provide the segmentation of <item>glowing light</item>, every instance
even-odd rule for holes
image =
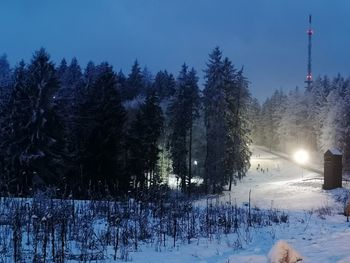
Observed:
[[[307,151],[300,149],[302,150],[299,150],[295,152],[293,157],[296,163],[297,162],[299,164],[303,165],[307,163],[309,159],[309,155]]]

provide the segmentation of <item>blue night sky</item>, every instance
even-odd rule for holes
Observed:
[[[209,52],[217,45],[221,48],[225,56],[229,57],[238,68],[244,65],[246,75],[251,82],[251,93],[262,101],[276,89],[282,88],[287,91],[298,85],[304,87],[304,80],[306,73],[307,37],[306,33],[309,12],[313,14],[313,27],[315,32],[313,40],[313,68],[314,76],[326,74],[332,76],[338,73],[348,76],[350,69],[350,1],[290,0],[179,0],[175,1],[157,0],[63,0],[50,1],[44,0],[27,1],[3,0],[0,4],[0,53],[6,53],[12,65],[23,59],[28,62],[35,50],[44,46],[57,64],[64,56],[68,61],[75,55],[83,68],[90,59],[96,63],[107,61],[113,65],[116,71],[122,68],[126,75],[136,58],[142,66],[146,66],[155,74],[158,70],[165,69],[177,75],[183,62],[194,67],[202,78]]]

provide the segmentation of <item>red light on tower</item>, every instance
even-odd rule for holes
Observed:
[[[314,33],[312,29],[308,29],[307,32],[308,35],[312,35]]]

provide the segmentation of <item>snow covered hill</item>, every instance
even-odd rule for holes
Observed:
[[[18,199],[2,198],[0,204],[0,262],[13,262],[15,250],[23,263],[47,258],[47,262],[52,262],[53,256],[72,263],[93,260],[100,262],[129,261],[147,263],[163,262],[168,263],[182,262],[219,263],[269,262],[270,257],[286,256],[285,252],[289,251],[289,258],[303,258],[303,262],[336,262],[343,263],[350,262],[350,224],[342,213],[349,194],[349,184],[344,181],[344,188],[330,191],[322,190],[322,175],[301,168],[295,163],[256,147],[251,160],[251,167],[246,177],[229,191],[219,196],[208,196],[191,204],[179,200],[156,207],[151,204],[141,204],[130,199],[127,203],[95,201],[53,200],[38,196],[33,199]]]
[[[330,191],[322,190],[323,178],[320,174],[308,171],[289,161],[270,153],[264,151],[260,148],[254,148],[251,163],[251,168],[245,178],[233,188],[231,192],[227,192],[217,200],[221,202],[235,201],[239,204],[247,202],[250,189],[252,207],[267,208],[274,208],[286,211],[289,216],[289,223],[261,229],[257,229],[250,233],[251,243],[238,250],[234,249],[234,241],[230,235],[222,237],[220,241],[216,240],[178,246],[176,249],[170,249],[160,252],[156,252],[150,247],[144,247],[142,252],[133,253],[132,257],[134,262],[223,262],[237,263],[250,262],[267,262],[269,251],[278,240],[286,240],[303,258],[303,262],[337,262],[341,263],[350,262],[350,225],[343,214],[343,203],[347,198],[349,185],[344,181],[344,188]],[[201,205],[200,201],[196,204]]]

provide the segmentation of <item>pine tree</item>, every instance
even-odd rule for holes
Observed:
[[[38,182],[44,183],[47,185],[53,185],[60,186],[64,172],[65,142],[62,135],[64,127],[57,114],[53,97],[58,88],[58,82],[53,63],[49,61],[49,56],[43,48],[35,53],[30,65],[25,68],[23,62],[16,71],[16,80],[14,89],[11,99],[11,107],[12,111],[9,120],[10,124],[7,143],[7,160],[9,173],[15,175],[17,181],[18,189],[16,189],[26,193],[32,185]]]
[[[192,152],[193,139],[194,123],[199,116],[199,112],[201,104],[200,99],[198,84],[198,78],[195,71],[193,67],[187,74],[187,79],[185,89],[185,113],[187,117],[186,123],[187,123],[186,127],[188,130],[188,175],[186,184],[188,189],[188,194],[191,195],[192,189],[191,190],[192,184],[192,179],[193,175],[192,168],[192,160],[193,150]]]
[[[192,143],[194,122],[199,116],[200,99],[199,94],[199,89],[197,84],[198,80],[196,73],[196,71],[192,68],[189,72],[186,64],[184,64],[177,80],[177,85],[175,94],[169,106],[168,111],[170,118],[171,135],[170,136],[171,153],[173,161],[173,168],[174,172],[181,180],[181,189],[191,195],[192,165]]]
[[[54,97],[56,102],[59,106],[59,113],[61,118],[65,120],[69,130],[68,132],[72,135],[74,127],[75,116],[77,109],[77,101],[81,100],[83,86],[84,86],[83,80],[83,76],[80,67],[76,58],[73,58],[69,66],[67,66],[65,60],[62,61],[60,66],[57,71],[57,75],[59,76],[60,86],[57,92]]]
[[[13,84],[13,80],[12,71],[10,67],[10,65],[7,59],[7,55],[5,54],[0,57],[0,100],[2,101],[6,100],[8,101],[10,94],[11,90],[10,90]]]
[[[332,87],[327,97],[322,111],[323,119],[320,136],[320,146],[323,153],[329,149],[336,148],[343,151],[346,129],[347,129],[345,116],[347,108],[346,105],[346,95],[349,84],[344,78],[339,75],[335,78],[334,78],[331,84]]]
[[[344,143],[342,151],[343,151],[343,172],[348,173],[350,169],[350,78],[346,78],[348,79],[346,81],[347,85],[344,92],[344,106],[343,111],[344,115],[341,117],[343,117],[344,131]]]
[[[83,78],[84,78],[84,82],[86,86],[92,86],[96,79],[98,74],[97,69],[95,65],[92,61],[89,61],[84,71]]]
[[[322,77],[318,77],[314,82],[309,92],[306,90],[305,95],[307,102],[307,120],[309,124],[309,131],[308,140],[310,143],[311,149],[317,152],[322,152],[321,145],[321,132],[325,118],[323,111],[327,101],[327,97],[331,89],[331,85],[330,81],[327,76]]]
[[[0,117],[0,126],[3,130],[1,131],[0,138],[2,143],[6,138],[7,134],[5,130],[7,129],[8,125],[9,116],[11,112],[10,105],[10,97],[13,87],[13,77],[11,68],[6,56],[5,54],[0,57]],[[0,144],[0,172],[4,177],[6,174],[5,168],[6,162],[5,164],[6,149],[2,148],[4,146]],[[4,179],[3,182],[8,181]]]
[[[262,124],[261,117],[262,119],[261,112],[261,106],[259,102],[256,98],[252,98],[250,101],[249,106],[249,110],[248,112],[249,116],[248,118],[251,122],[250,129],[252,132],[252,142],[256,145],[262,145],[263,138],[262,137]]]
[[[169,100],[175,93],[175,84],[176,86],[175,80],[172,74],[169,74],[166,70],[164,71],[159,71],[156,75],[154,82],[154,88],[161,101],[165,100]]]
[[[141,69],[137,60],[136,60],[133,65],[130,73],[128,76],[125,87],[123,87],[122,93],[122,97],[123,101],[128,100],[132,100],[141,94],[144,89],[145,91],[145,84]]]
[[[64,75],[68,67],[67,65],[67,61],[63,58],[60,63],[60,64],[57,69],[56,71],[57,75],[56,73],[58,79],[60,80],[60,81],[62,85],[62,80],[64,79]]]
[[[25,171],[20,168],[19,159],[19,153],[15,156],[11,157],[9,153],[13,154],[14,150],[19,151],[22,145],[19,145],[21,140],[25,141],[25,130],[20,130],[20,128],[26,125],[26,120],[30,120],[30,105],[21,105],[21,99],[14,99],[17,98],[21,98],[24,94],[26,71],[25,64],[22,60],[14,71],[14,86],[8,102],[2,101],[1,110],[1,114],[2,116],[0,126],[1,124],[1,145],[0,143],[1,151],[1,192],[4,194],[14,193],[17,189],[19,193],[19,184],[23,185],[23,180],[21,183],[21,178]],[[18,147],[14,141],[14,138],[19,138]],[[29,184],[28,179],[26,181],[28,186]]]
[[[66,164],[67,174],[67,178],[74,182],[77,174],[79,174],[78,140],[79,141],[77,130],[79,129],[78,114],[78,108],[82,98],[85,86],[82,71],[76,58],[73,58],[70,64],[68,65],[64,58],[57,70],[57,75],[59,78],[60,86],[54,97],[57,105],[59,117],[63,120],[65,128],[65,140],[67,144],[67,160]],[[69,185],[74,186],[74,183]]]
[[[141,90],[140,91],[140,95],[145,97],[147,94],[148,90],[153,89],[154,77],[150,70],[146,67],[144,67],[141,74],[142,74],[143,85],[143,89]]]
[[[147,189],[149,183],[156,186],[159,182],[159,174],[156,174],[156,167],[158,160],[160,150],[159,147],[159,141],[163,128],[163,116],[161,108],[159,105],[159,100],[154,91],[149,91],[144,102],[140,107],[132,124],[129,133],[129,156],[128,160],[129,164],[129,172],[131,173],[131,177],[135,176],[135,187],[142,192],[143,190]]]
[[[162,181],[165,182],[169,177],[172,172],[172,161],[170,149],[170,144],[169,140],[171,132],[171,128],[169,124],[170,117],[168,115],[168,108],[173,95],[174,95],[176,83],[174,77],[166,71],[159,71],[156,75],[154,80],[152,89],[156,94],[160,101],[160,105],[162,109],[162,111],[166,113],[164,119],[164,126],[162,134],[160,140],[160,153],[158,165],[159,173]]]
[[[223,69],[222,54],[219,48],[215,48],[209,56],[209,62],[208,62],[205,76],[206,80],[204,92],[204,100],[205,118],[206,130],[207,152],[205,163],[205,176],[204,180],[206,191],[216,193],[221,191],[223,187],[227,182],[225,176],[226,172],[225,165],[225,159],[226,151],[225,147],[226,141],[225,141],[227,129],[224,117],[225,115],[225,111],[227,107],[225,99],[224,82]]]
[[[244,176],[250,165],[249,161],[251,153],[249,147],[251,142],[249,124],[247,120],[249,107],[250,95],[248,88],[248,82],[243,74],[243,70],[237,72],[228,58],[221,60],[222,53],[217,47],[210,55],[210,58],[206,72],[206,84],[204,92],[204,101],[207,136],[207,147],[206,170],[205,183],[208,191],[216,193],[221,191],[225,185],[229,184],[229,189],[231,189],[231,184]]]
[[[286,97],[282,90],[276,90],[273,95],[264,102],[262,106],[261,124],[262,136],[262,144],[269,148],[271,152],[272,149],[285,151],[284,138],[278,133],[278,129],[281,124],[282,115],[285,113]]]
[[[249,146],[251,142],[248,118],[248,114],[250,98],[247,81],[243,75],[243,70],[237,72],[228,58],[225,58],[223,62],[224,87],[225,93],[225,99],[227,107],[225,114],[225,120],[227,128],[226,142],[225,147],[226,147],[225,164],[225,180],[229,179],[229,190],[231,190],[232,183],[236,184],[236,180],[242,179],[245,175],[250,165],[249,161],[251,153],[249,149]]]
[[[123,190],[126,184],[122,167],[122,145],[124,138],[123,126],[125,121],[125,111],[122,106],[119,92],[117,89],[116,77],[111,67],[106,62],[98,66],[100,71],[94,82],[89,84],[82,102],[79,107],[79,123],[80,128],[78,132],[80,140],[78,147],[79,147],[81,168],[80,181],[78,186],[83,192],[82,187],[89,185],[90,190],[97,194],[117,194],[117,190]]]
[[[295,90],[290,92],[285,102],[285,109],[281,115],[280,124],[279,122],[278,129],[279,139],[281,143],[284,152],[289,152],[297,147],[305,147],[308,142],[306,141],[307,135],[307,129],[305,120],[307,119],[307,108],[305,99],[298,87]]]

